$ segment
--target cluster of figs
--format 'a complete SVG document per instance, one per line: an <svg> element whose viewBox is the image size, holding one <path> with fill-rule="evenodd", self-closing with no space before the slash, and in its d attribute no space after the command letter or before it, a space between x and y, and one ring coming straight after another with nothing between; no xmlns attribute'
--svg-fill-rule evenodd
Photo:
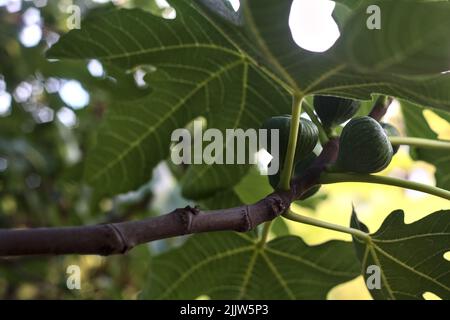
<svg viewBox="0 0 450 320"><path fill-rule="evenodd" d="M361 106L361 101L329 96L316 95L313 102L315 111L325 131L330 132L342 124L346 123L339 138L340 146L337 161L328 169L335 172L346 172L368 174L380 172L387 167L398 150L398 146L394 146L390 143L389 136L399 136L399 131L389 123L381 123L368 116L355 117ZM314 161L317 156L314 151L319 139L318 129L314 123L309 120L301 118L296 150L293 178L301 177ZM279 162L281 167L277 174L269 176L269 182L273 188L277 189L288 145L291 121L291 116L285 115L269 118L261 128L268 129L278 129L280 138L279 145ZM303 195L301 200L309 198L319 190L320 186L316 186ZM270 143L267 150L271 153Z"/></svg>

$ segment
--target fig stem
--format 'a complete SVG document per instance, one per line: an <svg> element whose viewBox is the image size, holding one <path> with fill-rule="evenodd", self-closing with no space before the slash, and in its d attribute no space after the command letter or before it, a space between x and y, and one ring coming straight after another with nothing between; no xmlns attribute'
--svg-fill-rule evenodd
<svg viewBox="0 0 450 320"><path fill-rule="evenodd" d="M375 103L369 115L369 116L378 121L382 121L381 120L385 115L387 113L388 109L391 104L393 100L393 98L388 96L380 96Z"/></svg>
<svg viewBox="0 0 450 320"><path fill-rule="evenodd" d="M290 190L291 181L291 177L294 165L295 154L297 143L298 135L300 128L300 118L302 107L303 95L294 95L292 103L292 114L291 118L289 140L284 164L280 179L280 189L286 191Z"/></svg>
<svg viewBox="0 0 450 320"><path fill-rule="evenodd" d="M322 124L316 115L313 110L313 108L309 102L305 99L304 99L302 108L303 108L313 123L315 124L319 131L319 139L322 145L326 144L328 142L329 138Z"/></svg>
<svg viewBox="0 0 450 320"><path fill-rule="evenodd" d="M449 200L450 200L450 191L433 186L406 180L390 177L374 175L359 174L353 173L323 173L320 178L319 181L320 184L330 184L350 182L370 183L375 184L389 185L422 192Z"/></svg>
<svg viewBox="0 0 450 320"><path fill-rule="evenodd" d="M260 240L259 239L258 246L262 248L267 241L269 236L270 231L273 221L267 221L263 226L263 227Z"/></svg>
<svg viewBox="0 0 450 320"><path fill-rule="evenodd" d="M436 140L419 138L409 137L399 137L391 136L390 138L389 136L390 142L394 145L406 145L414 147L418 147L422 148L442 150L450 150L450 141Z"/></svg>

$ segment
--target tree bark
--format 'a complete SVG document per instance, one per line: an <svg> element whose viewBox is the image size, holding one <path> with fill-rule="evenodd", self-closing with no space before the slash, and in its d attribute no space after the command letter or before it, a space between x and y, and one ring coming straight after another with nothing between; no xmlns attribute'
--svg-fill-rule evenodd
<svg viewBox="0 0 450 320"><path fill-rule="evenodd" d="M102 224L90 226L0 230L0 256L49 255L76 254L95 254L100 255L123 254L140 244L156 240L189 234L218 231L229 231L246 232L251 230L263 223L274 219L282 214L289 208L290 204L308 190L317 184L321 174L325 169L327 165L335 161L339 146L337 139L332 139L324 147L322 152L304 176L292 182L291 191L276 191L254 204L220 210L202 211L197 208L186 207L161 216L138 221Z"/></svg>
<svg viewBox="0 0 450 320"><path fill-rule="evenodd" d="M378 98L369 115L371 117L379 122L380 122L387 112L389 107L393 101L393 97L388 97L382 96Z"/></svg>

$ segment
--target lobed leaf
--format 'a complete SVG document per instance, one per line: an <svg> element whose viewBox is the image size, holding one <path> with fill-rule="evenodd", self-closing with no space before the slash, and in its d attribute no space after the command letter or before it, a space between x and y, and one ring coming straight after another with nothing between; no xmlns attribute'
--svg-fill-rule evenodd
<svg viewBox="0 0 450 320"><path fill-rule="evenodd" d="M259 248L256 238L247 234L229 233L215 233L193 236L180 248L159 256L154 259L147 289L140 296L145 299L193 299L205 295L213 299L324 299L330 289L339 284L350 280L357 276L359 267L350 242L332 241L316 246L308 246L299 237L289 236L276 239Z"/></svg>
<svg viewBox="0 0 450 320"><path fill-rule="evenodd" d="M370 236L370 241L366 242L354 237L355 248L362 265L362 272L366 279L371 275L366 273L367 266L376 265L381 269L381 288L369 290L374 299L423 299L424 292L431 292L446 300L450 298L450 262L444 258L444 254L450 250L450 210L435 212L420 220L410 224L404 224L404 212L400 210L393 212L387 217L378 231ZM353 212L351 226L360 230L367 232L367 227L358 220L355 212Z"/></svg>

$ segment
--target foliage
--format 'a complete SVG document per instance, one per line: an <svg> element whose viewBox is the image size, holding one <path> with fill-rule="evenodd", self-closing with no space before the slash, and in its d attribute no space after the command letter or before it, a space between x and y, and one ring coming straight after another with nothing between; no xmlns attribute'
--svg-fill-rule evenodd
<svg viewBox="0 0 450 320"><path fill-rule="evenodd" d="M171 0L170 4L176 12L176 19L167 19L153 2L130 1L127 8L110 5L93 9L87 7L81 29L67 31L56 1L41 9L48 31L64 34L53 46L42 43L34 48L23 48L14 37L19 15L0 11L0 28L11 31L0 36L0 72L10 93L25 82L33 84L33 93L24 101L14 99L11 113L0 119L0 160L7 159L7 170L0 170L0 227L36 226L58 226L107 222L165 213L188 202L210 209L223 209L256 202L273 191L267 180L252 165L174 165L167 161L170 152L171 134L175 129L189 127L193 120L202 118L207 127L221 130L258 128L270 118L288 114L304 111L321 133L317 150L342 130L342 126L329 131L315 115L311 97L327 95L351 99L362 105L355 117L367 116L379 94L400 100L406 136L437 140L437 135L429 126L423 114L424 109L432 110L448 122L450 115L449 39L450 5L447 1L403 0L350 1L338 0L334 16L342 34L330 51L315 54L299 47L292 38L288 23L292 0L246 0L236 13L225 0ZM244 234L230 232L195 235L187 239L169 239L138 248L127 257L113 257L86 268L96 270L93 276L99 283L105 278L110 282L107 293L85 292L82 297L136 297L154 299L194 299L204 295L214 299L325 299L332 288L362 275L368 281L367 267L374 264L381 269L381 289L369 290L374 299L422 299L425 292L431 292L443 299L450 299L449 261L444 255L450 251L450 212L444 209L411 224L405 224L402 210L389 215L376 233L370 234L354 211L350 227L343 227L292 216L290 220L353 234L353 243L335 240L312 246L291 232L283 217L261 230ZM59 270L76 257L0 261L0 270L7 275L0 296L17 298L20 286L38 278L54 285L44 297L78 297L64 289L64 282L51 280L52 270ZM58 113L65 102L56 90L49 90L50 81L61 83L68 79L78 80L90 93L89 108L76 110L77 126L69 127L57 119L42 121L43 112ZM435 165L437 187L450 190L449 149L412 146L410 151L413 158ZM177 183L171 199L161 205L159 178L163 161ZM367 6L374 4L381 7L383 26L377 31L366 29ZM327 196L322 190L318 194L295 205L315 210ZM96 78L87 72L86 64L94 59L100 61L106 74ZM137 86L133 75L144 74L144 85ZM286 149L298 133L291 130ZM380 134L390 148L388 137L380 126ZM414 187L410 182L396 182L406 188ZM34 271L24 274L18 266ZM432 194L435 187L422 188Z"/></svg>
<svg viewBox="0 0 450 320"><path fill-rule="evenodd" d="M383 283L382 290L373 292L374 298L379 299L421 299L423 293L427 290L435 293L445 300L449 300L449 281L448 262L443 256L448 250L448 244L450 240L448 216L449 211L434 212L421 220L409 225L404 224L404 213L400 210L390 214L376 233L370 237L370 241L364 242L355 238L355 246L363 268L369 265L378 265L381 269L382 274L381 279ZM367 230L367 227L360 223L354 213L352 219L352 226L362 230Z"/></svg>
<svg viewBox="0 0 450 320"><path fill-rule="evenodd" d="M310 247L297 237L289 236L278 238L261 247L254 237L237 234L220 234L195 235L182 247L155 259L153 267L153 271L150 275L148 291L143 294L142 298L161 299L194 299L204 294L214 299L324 299L331 288L340 283L350 280L358 275L359 268L350 243L334 241L317 246ZM340 256L339 260L334 259L336 254Z"/></svg>

